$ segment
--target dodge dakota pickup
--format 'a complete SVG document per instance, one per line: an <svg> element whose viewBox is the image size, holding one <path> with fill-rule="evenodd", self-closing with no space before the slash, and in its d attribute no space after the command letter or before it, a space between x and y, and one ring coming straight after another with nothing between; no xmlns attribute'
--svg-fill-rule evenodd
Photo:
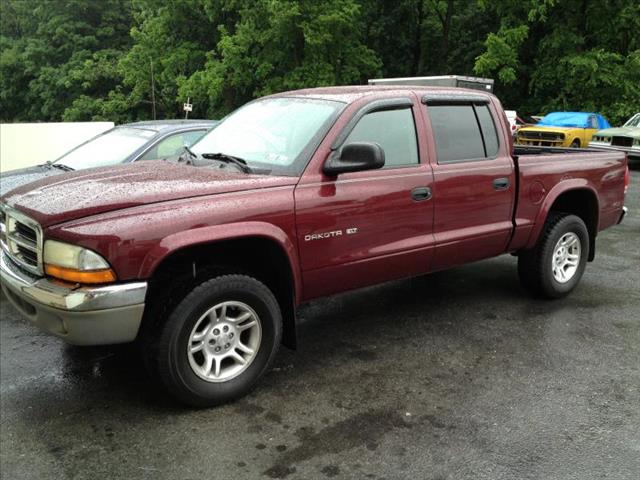
<svg viewBox="0 0 640 480"><path fill-rule="evenodd" d="M574 289L594 256L598 232L622 221L629 175L624 152L513 146L508 123L497 97L483 92L453 88L363 86L298 90L257 99L234 112L178 158L68 173L22 186L1 198L2 218L0 277L6 298L35 325L73 344L88 345L138 342L146 366L178 400L200 407L228 402L248 392L269 367L280 344L296 346L296 306L315 298L404 277L416 276L507 253L518 256L518 272L524 287L539 297L559 298Z"/></svg>

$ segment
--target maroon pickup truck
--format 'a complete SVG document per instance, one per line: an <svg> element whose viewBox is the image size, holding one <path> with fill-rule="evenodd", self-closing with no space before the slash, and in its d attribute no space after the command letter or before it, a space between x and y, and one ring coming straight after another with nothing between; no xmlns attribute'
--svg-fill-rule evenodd
<svg viewBox="0 0 640 480"><path fill-rule="evenodd" d="M181 401L200 406L219 404L244 395L268 368L280 344L295 346L297 305L312 299L389 280L419 275L507 253L518 255L518 271L524 286L539 297L558 298L570 292L582 277L587 261L594 260L597 232L621 222L626 210L622 204L629 179L625 153L519 147L514 151L506 117L496 97L486 93L457 89L407 87L342 87L293 91L258 99L237 110L179 158L71 173L23 186L2 197L2 250L0 274L5 295L23 315L45 330L75 344L90 345L138 341L149 369Z"/></svg>

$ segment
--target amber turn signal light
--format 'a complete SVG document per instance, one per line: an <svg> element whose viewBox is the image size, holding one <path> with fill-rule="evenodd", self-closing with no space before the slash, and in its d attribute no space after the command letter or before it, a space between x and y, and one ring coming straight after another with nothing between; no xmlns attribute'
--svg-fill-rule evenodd
<svg viewBox="0 0 640 480"><path fill-rule="evenodd" d="M56 278L70 282L88 284L99 284L113 282L117 278L113 270L109 269L83 271L52 265L45 265L45 270L46 274Z"/></svg>

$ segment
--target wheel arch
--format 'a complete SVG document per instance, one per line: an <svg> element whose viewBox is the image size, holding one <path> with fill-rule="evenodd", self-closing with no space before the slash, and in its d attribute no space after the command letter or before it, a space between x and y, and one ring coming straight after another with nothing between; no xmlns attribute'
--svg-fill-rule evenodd
<svg viewBox="0 0 640 480"><path fill-rule="evenodd" d="M562 212L576 215L584 221L589 233L589 255L588 260L592 261L595 257L595 240L597 235L599 222L599 203L596 189L584 180L569 181L561 182L550 191L542 205L534 224L534 228L525 249L531 249L536 245L544 228L545 223L550 214L557 212Z"/></svg>
<svg viewBox="0 0 640 480"><path fill-rule="evenodd" d="M192 284L198 283L213 274L242 273L255 277L271 289L279 303L283 317L283 344L291 348L296 348L296 331L295 310L301 296L301 280L298 268L297 252L288 236L281 230L273 225L260 222L250 222L250 224L226 225L200 228L177 233L167 237L145 257L140 270L140 278L149 278L149 296L164 292L167 284L176 278L193 279Z"/></svg>

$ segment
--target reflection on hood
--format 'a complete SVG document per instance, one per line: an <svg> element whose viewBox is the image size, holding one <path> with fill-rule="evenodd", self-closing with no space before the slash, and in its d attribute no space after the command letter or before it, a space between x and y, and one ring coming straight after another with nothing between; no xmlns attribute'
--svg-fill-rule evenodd
<svg viewBox="0 0 640 480"><path fill-rule="evenodd" d="M10 206L30 216L44 227L61 222L106 212L148 204L216 194L237 192L297 184L297 177L288 177L246 174L224 165L216 168L199 168L180 163L161 161L143 161L130 164L71 172L51 178L45 178L13 190L1 199Z"/></svg>

